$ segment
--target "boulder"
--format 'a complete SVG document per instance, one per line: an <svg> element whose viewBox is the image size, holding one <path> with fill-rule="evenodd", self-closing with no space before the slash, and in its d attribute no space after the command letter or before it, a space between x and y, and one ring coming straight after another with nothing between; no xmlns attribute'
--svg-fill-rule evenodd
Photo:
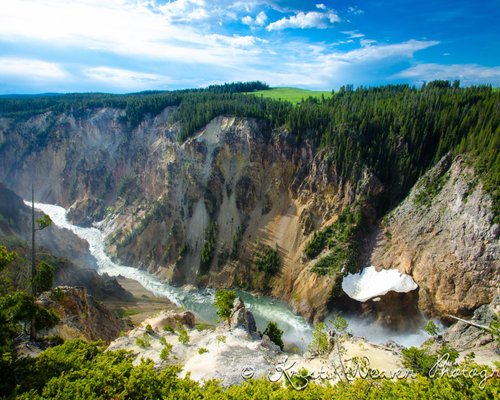
<svg viewBox="0 0 500 400"><path fill-rule="evenodd" d="M233 309L231 315L230 322L231 320L230 326L233 328L241 328L250 334L256 334L257 331L255 319L252 313L248 310L246 308L242 299L238 297L234 302Z"/></svg>
<svg viewBox="0 0 500 400"><path fill-rule="evenodd" d="M144 321L150 323L153 329L161 330L167 325L174 329L176 329L179 324L186 326L190 328L194 328L195 324L195 317L193 313L188 311L181 312L169 311L163 311L158 318L153 318L155 319Z"/></svg>

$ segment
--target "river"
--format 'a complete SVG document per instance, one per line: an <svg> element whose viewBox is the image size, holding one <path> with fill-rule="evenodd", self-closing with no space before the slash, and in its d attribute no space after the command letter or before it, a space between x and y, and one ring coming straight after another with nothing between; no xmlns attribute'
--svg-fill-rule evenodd
<svg viewBox="0 0 500 400"><path fill-rule="evenodd" d="M71 224L66 218L66 210L59 206L40 203L35 203L35 208L49 215L55 225L69 230L82 239L86 240L89 244L90 253L95 257L99 274L107 274L111 276L120 276L137 281L145 288L158 296L165 297L177 305L192 311L211 323L216 321L216 314L213 305L215 291L211 289L194 290L188 291L161 281L155 276L145 271L129 266L119 264L111 260L105 252L103 232L96 227L81 227ZM263 331L268 321L275 321L284 332L283 341L294 344L303 351L312 338L312 326L301 317L294 314L284 302L264 296L257 296L241 291L237 291L254 315L259 330ZM395 332L354 316L344 316L349 324L349 330L356 336L361 336L375 343L382 343L388 340L393 340L398 343L407 346L421 344L428 336L421 330L414 332ZM25 201L26 205L31 206L30 202Z"/></svg>

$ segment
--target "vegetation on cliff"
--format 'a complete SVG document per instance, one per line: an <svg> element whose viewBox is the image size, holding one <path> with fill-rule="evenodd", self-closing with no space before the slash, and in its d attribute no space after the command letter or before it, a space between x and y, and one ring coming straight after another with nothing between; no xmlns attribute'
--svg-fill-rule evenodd
<svg viewBox="0 0 500 400"><path fill-rule="evenodd" d="M500 93L487 86L461 88L447 81L435 81L417 88L406 85L389 85L382 87L343 87L330 98L309 98L297 106L281 101L242 94L241 90L250 91L261 88L262 84L258 83L213 86L207 89L142 93L126 95L91 94L72 94L60 96L37 96L24 99L16 98L0 98L0 116L22 119L45 112L58 113L68 111L77 114L94 107L112 107L124 110L124 122L132 129L139 125L147 115L156 115L169 106L179 107L172 117L181 124L178 140L183 141L215 117L221 115L257 118L266 123L268 137L274 128L285 129L292 134L296 144L308 141L316 147L329 147L335 154L334 161L341 177L356 180L365 169L371 170L386 187L383 209L387 209L397 203L409 190L423 173L448 152L469 154L488 192L493 196L497 216L500 193L500 160L497 153L500 143L500 116L498 112ZM48 129L37 133L36 144L43 147L52 131Z"/></svg>
<svg viewBox="0 0 500 400"><path fill-rule="evenodd" d="M327 248L329 249L328 254L321 257L312 267L310 271L323 275L343 275L356 272L358 264L359 252L357 241L357 234L362 222L362 214L358 206L354 206L345 208L334 223L319 231L315 232L312 237L306 244L304 250L304 254L308 259L313 260Z"/></svg>

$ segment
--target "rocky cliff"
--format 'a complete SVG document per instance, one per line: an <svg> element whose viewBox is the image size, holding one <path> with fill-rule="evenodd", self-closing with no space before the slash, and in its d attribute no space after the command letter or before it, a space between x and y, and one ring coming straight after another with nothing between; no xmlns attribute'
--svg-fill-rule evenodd
<svg viewBox="0 0 500 400"><path fill-rule="evenodd" d="M476 177L473 170L462 156L454 158L446 156L438 164L419 180L407 198L383 219L381 226L376 232L375 247L371 254L370 261L373 265L399 269L402 272L410 274L419 286L419 308L426 313L446 318L446 314L469 315L479 306L490 303L500 292L500 267L499 263L500 249L498 238L500 227L493 223L492 201L485 193L481 183Z"/></svg>
<svg viewBox="0 0 500 400"><path fill-rule="evenodd" d="M80 338L93 341L96 340L103 340L109 343L118 336L121 331L129 328L123 321L119 319L104 306L87 293L85 288L79 287L60 286L48 292L45 292L40 295L37 302L46 308L52 310L59 316L60 320L58 324L46 332L40 332L45 336L58 336L65 340Z"/></svg>
<svg viewBox="0 0 500 400"><path fill-rule="evenodd" d="M419 287L419 306L427 313L467 313L490 300L498 284L498 226L491 221L491 201L474 179L474 173L463 160L447 161L434 169L440 178L420 182L405 201L378 227L374 205L385 187L367 169L356 182L346 179L336 170L332 152L314 149L307 141L299 145L284 130L271 131L265 123L247 118L219 116L181 145L177 140L179 125L170 121L175 108L168 108L154 118L148 117L132 131L122 122L123 112L105 107L61 114L45 113L23 121L0 119L0 180L25 197L29 196L32 179L36 184L36 201L55 203L69 208L72 221L83 224L104 220L102 227L108 234L108 251L123 262L149 271L176 284L193 284L217 287L237 287L269 293L287 301L307 319L318 320L325 316L331 301L335 278L311 272L312 263L303 257L304 244L313 232L331 224L348 205L360 202L372 211L360 238L368 243L364 259L379 267L394 268L412 274ZM266 265L258 267L255 261L259 254L271 255L278 252L278 271L269 272Z"/></svg>

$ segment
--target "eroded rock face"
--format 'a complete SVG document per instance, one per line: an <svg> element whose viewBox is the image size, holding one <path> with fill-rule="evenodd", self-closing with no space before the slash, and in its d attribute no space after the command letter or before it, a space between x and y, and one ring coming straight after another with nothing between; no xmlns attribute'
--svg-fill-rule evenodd
<svg viewBox="0 0 500 400"><path fill-rule="evenodd" d="M494 352L498 355L500 351L500 347L491 333L484 329L462 322L456 322L444 332L443 339L453 347L459 351L483 349L488 349ZM492 321L496 318L500 311L500 297L496 297L492 303L484 305L476 309L470 321L481 326L488 327Z"/></svg>
<svg viewBox="0 0 500 400"><path fill-rule="evenodd" d="M60 319L59 324L43 333L48 336L59 336L65 340L69 340L77 338L82 338L88 340L97 340L101 339L109 343L117 337L122 330L126 329L125 324L120 320L103 305L95 301L94 298L86 293L86 289L82 287L60 286L51 291L42 293L37 300L41 305L56 312Z"/></svg>
<svg viewBox="0 0 500 400"><path fill-rule="evenodd" d="M312 232L328 223L346 206L360 197L381 191L381 185L367 172L359 182L353 183L340 179L329 151L315 152L307 141L299 147L286 132L270 132L266 125L253 119L217 117L184 144L179 144L176 135L179 127L168 119L175 109L170 107L154 118L147 117L132 133L121 121L122 110L102 108L71 113L38 115L25 122L2 119L0 125L6 139L0 161L0 180L26 197L30 192L31 173L35 173L37 201L55 203L70 209L69 216L72 221L85 225L104 219L103 228L108 234L107 252L127 265L147 270L176 284L190 284L222 288L236 286L266 293L294 303L296 310L312 321L326 315L332 284L329 278L310 274L308 265L302 261L302 246ZM281 269L273 278L255 269L254 255L257 241L280 251ZM211 266L200 272L200 256L210 221L217 225ZM44 145L36 149L29 147L33 132L41 132L50 130ZM28 149L20 159L13 157L14 149ZM322 293L311 293L319 287Z"/></svg>
<svg viewBox="0 0 500 400"><path fill-rule="evenodd" d="M195 325L195 318L194 314L188 311L181 312L169 311L162 311L160 315L152 320L151 324L153 329L162 330L167 325L173 329L177 329L179 324L186 326L192 329Z"/></svg>
<svg viewBox="0 0 500 400"><path fill-rule="evenodd" d="M471 169L460 156L452 160L448 155L416 184L408 197L387 217L377 235L376 244L370 258L371 264L388 268L396 268L403 272L411 275L419 287L419 308L425 313L444 317L448 314L463 316L469 315L479 306L490 303L500 290L500 248L498 238L499 226L493 223L492 201L484 191Z"/></svg>
<svg viewBox="0 0 500 400"><path fill-rule="evenodd" d="M271 295L284 300L308 320L317 322L327 315L332 296L333 279L310 272L311 264L302 258L304 244L314 231L332 223L344 208L358 200L368 201L383 192L384 187L373 173L365 170L357 181L342 179L336 168L333 152L326 149L316 151L307 141L297 146L286 132L270 132L264 123L248 118L217 117L183 144L177 142L178 125L169 121L175 108L168 108L154 118L147 117L132 133L121 121L123 111L103 108L56 115L48 113L32 117L27 123L0 118L0 128L6 140L0 155L0 180L25 197L30 193L31 175L36 175L38 201L56 203L71 209L72 221L87 224L103 219L102 227L108 234L107 252L127 265L147 270L172 283L226 288L235 286ZM411 275L419 286L419 306L425 313L444 315L448 312L460 315L470 314L474 308L489 302L498 290L498 226L492 224L491 202L465 161L445 159L429 174L438 176L439 192L427 197L417 186L376 232L376 243L370 249L366 265L397 269ZM279 248L281 270L273 278L255 268L254 258L257 243ZM200 270L200 257L211 221L216 225L212 261L205 271ZM52 127L43 147L29 148L34 133L43 131ZM30 149L20 159L14 149Z"/></svg>

